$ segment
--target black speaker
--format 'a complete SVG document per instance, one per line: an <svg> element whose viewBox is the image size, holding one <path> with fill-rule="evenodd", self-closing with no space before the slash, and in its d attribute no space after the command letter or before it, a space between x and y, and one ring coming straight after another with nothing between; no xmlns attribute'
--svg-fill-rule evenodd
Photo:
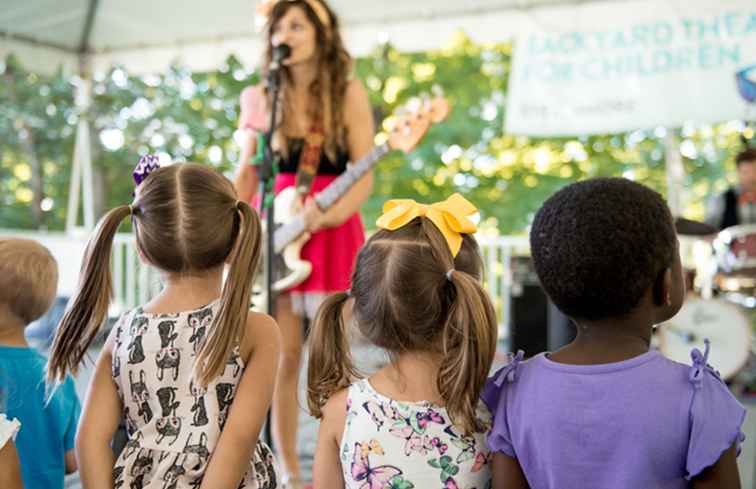
<svg viewBox="0 0 756 489"><path fill-rule="evenodd" d="M512 298L512 307L510 319L511 323L510 335L513 353L523 349L527 358L541 352L548 350L548 300L538 284L523 284L519 290L519 294L515 293Z"/></svg>
<svg viewBox="0 0 756 489"><path fill-rule="evenodd" d="M556 307L548 298L538 282L529 259L518 259L516 264L512 264L516 284L513 288L511 307L510 326L511 350L515 352L522 349L527 357L546 351L554 351L575 339L576 331L574 324L563 314Z"/></svg>

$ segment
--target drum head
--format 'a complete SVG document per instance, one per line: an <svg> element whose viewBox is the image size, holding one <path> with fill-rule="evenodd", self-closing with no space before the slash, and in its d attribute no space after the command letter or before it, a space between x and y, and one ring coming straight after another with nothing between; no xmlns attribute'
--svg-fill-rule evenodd
<svg viewBox="0 0 756 489"><path fill-rule="evenodd" d="M702 353L705 347L704 340L708 338L712 343L708 363L726 379L735 375L747 363L751 346L751 327L745 314L737 307L721 300L706 300L692 296L687 298L680 312L669 321L660 325L657 329L660 350L665 356L680 363L691 364L690 350L697 347Z"/></svg>
<svg viewBox="0 0 756 489"><path fill-rule="evenodd" d="M723 230L719 233L713 243L716 252L718 265L722 274L738 274L748 276L756 276L756 224L729 227Z"/></svg>

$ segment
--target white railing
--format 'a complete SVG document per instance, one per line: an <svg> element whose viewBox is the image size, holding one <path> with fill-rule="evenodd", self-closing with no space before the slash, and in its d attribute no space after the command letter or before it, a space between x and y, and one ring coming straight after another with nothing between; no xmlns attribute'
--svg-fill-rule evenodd
<svg viewBox="0 0 756 489"><path fill-rule="evenodd" d="M525 236L486 236L478 238L485 266L484 286L489 293L495 306L499 323L499 335L508 336L511 324L512 297L518 293L518 286L514 282L512 262L513 257L529 255L529 239Z"/></svg>
<svg viewBox="0 0 756 489"><path fill-rule="evenodd" d="M134 234L116 234L111 255L111 270L113 282L113 300L110 313L115 316L146 302L159 293L161 286L157 270L143 263L138 256Z"/></svg>
<svg viewBox="0 0 756 489"><path fill-rule="evenodd" d="M113 281L113 299L110 312L111 316L116 316L123 312L146 302L157 294L161 287L157 271L152 267L144 265L139 258L133 234L120 233L115 236L111 260L111 270ZM512 295L516 295L517 287L512 278L512 257L528 255L529 246L527 237L495 236L483 236L478 238L485 265L484 285L490 294L496 308L501 333L506 335L509 330ZM31 232L0 230L0 237L11 236L24 237L36 240L48 247L57 260L59 267L59 295L70 296L75 291L86 244L87 235L72 235L61 233Z"/></svg>

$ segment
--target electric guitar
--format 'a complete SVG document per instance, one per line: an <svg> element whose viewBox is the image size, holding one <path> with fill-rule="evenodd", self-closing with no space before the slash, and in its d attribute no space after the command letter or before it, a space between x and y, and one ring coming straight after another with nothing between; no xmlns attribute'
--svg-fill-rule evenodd
<svg viewBox="0 0 756 489"><path fill-rule="evenodd" d="M350 167L313 198L320 210L325 211L335 204L361 177L377 164L382 157L393 150L400 150L407 153L413 150L424 136L432 124L440 122L446 118L450 110L448 102L442 96L425 103L420 109L399 118L395 127L390 133L386 142L373 148L371 152ZM273 236L275 256L273 258L273 292L284 291L301 283L311 274L312 264L301 258L300 253L303 246L310 238L310 234L306 231L301 212L302 203L293 185L281 191L274 199L276 228Z"/></svg>

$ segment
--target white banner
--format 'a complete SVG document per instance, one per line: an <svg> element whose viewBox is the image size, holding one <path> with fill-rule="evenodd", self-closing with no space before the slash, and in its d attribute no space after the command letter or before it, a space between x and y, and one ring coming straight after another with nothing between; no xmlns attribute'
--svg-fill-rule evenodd
<svg viewBox="0 0 756 489"><path fill-rule="evenodd" d="M756 86L756 0L649 0L645 1L595 3L532 10L527 17L528 26L517 36L509 86L506 127L508 133L544 136L563 136L619 132L659 126L680 126L683 122L710 123L756 116L756 106L748 103L741 92ZM735 78L739 72L741 79L741 90Z"/></svg>

